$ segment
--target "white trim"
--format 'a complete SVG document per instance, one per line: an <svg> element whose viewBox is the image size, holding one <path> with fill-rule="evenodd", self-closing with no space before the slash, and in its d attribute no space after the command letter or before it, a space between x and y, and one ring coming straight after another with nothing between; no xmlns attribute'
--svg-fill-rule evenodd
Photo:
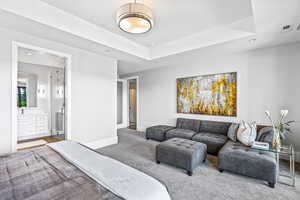
<svg viewBox="0 0 300 200"><path fill-rule="evenodd" d="M143 127L139 126L139 129L138 127L137 131L144 132L145 132L148 127Z"/></svg>
<svg viewBox="0 0 300 200"><path fill-rule="evenodd" d="M136 129L139 130L140 123L139 118L139 76L130 76L132 77L127 77L123 79L127 81L127 88L126 97L127 103L126 107L127 111L126 109L127 117L127 124L129 124L129 106L128 102L129 96L129 87L128 80L136 79L136 98L137 96L136 103L136 122L137 126Z"/></svg>
<svg viewBox="0 0 300 200"><path fill-rule="evenodd" d="M11 139L11 151L14 152L16 151L17 145L17 111L18 113L17 106L17 82L18 64L18 47L17 43L13 42L12 45L12 81L11 86L12 84L11 102L12 102L11 107L11 121L12 119L11 126L11 134L12 132Z"/></svg>
<svg viewBox="0 0 300 200"><path fill-rule="evenodd" d="M70 55L67 56L67 62L65 68L65 80L66 84L65 91L65 114L66 112L65 119L65 136L67 140L71 140L71 119L72 115L71 114L71 107L72 103L71 98L72 100L71 89L71 82L72 84L71 78L72 56Z"/></svg>
<svg viewBox="0 0 300 200"><path fill-rule="evenodd" d="M48 133L38 134L39 135L34 134L36 135L23 136L19 137L21 136L18 137L19 142L21 140L26 140L38 138L46 137L51 135L50 132L50 130Z"/></svg>
<svg viewBox="0 0 300 200"><path fill-rule="evenodd" d="M66 83L67 85L65 93L66 95L65 104L67 105L65 106L66 112L65 110L67 120L66 123L67 125L65 131L66 135L66 139L71 140L71 62L72 56L69 54L64 53L55 51L48 49L35 46L14 41L12 41L12 80L11 97L12 101L11 108L12 116L11 114L12 119L11 126L11 151L14 152L16 151L17 141L17 114L18 110L17 105L17 84L18 62L18 48L22 48L33 49L33 50L45 52L51 54L57 55L63 57L67 58L67 62L65 67L66 75Z"/></svg>
<svg viewBox="0 0 300 200"><path fill-rule="evenodd" d="M76 36L96 43L104 46L104 48L109 47L113 49L117 49L121 51L126 52L141 58L149 59L150 53L150 49L140 44L128 39L125 37L107 30L81 18L77 16L71 14L60 9L38 0L28 0L24 1L16 0L2 0L0 3L0 9L13 14L47 26Z"/></svg>
<svg viewBox="0 0 300 200"><path fill-rule="evenodd" d="M115 137L111 137L99 140L92 142L83 143L83 145L84 145L92 149L96 149L104 147L115 144L119 143L118 142L118 138L117 136Z"/></svg>
<svg viewBox="0 0 300 200"><path fill-rule="evenodd" d="M121 124L117 124L117 129L126 128L128 127L127 123L123 123Z"/></svg>
<svg viewBox="0 0 300 200"><path fill-rule="evenodd" d="M109 47L122 52L126 52L130 54L147 60L151 60L188 51L202 48L235 40L252 36L256 34L255 27L255 16L250 16L237 19L229 24L221 24L217 26L209 28L197 33L192 33L185 37L175 39L169 42L163 42L153 46L154 47L147 47L116 33L113 33L106 29L96 25L88 21L39 0L2 0L0 3L0 8L9 14L6 14L11 17L18 16L28 19L33 22L36 22L55 29L71 34L80 38L86 40L99 44L104 48Z"/></svg>

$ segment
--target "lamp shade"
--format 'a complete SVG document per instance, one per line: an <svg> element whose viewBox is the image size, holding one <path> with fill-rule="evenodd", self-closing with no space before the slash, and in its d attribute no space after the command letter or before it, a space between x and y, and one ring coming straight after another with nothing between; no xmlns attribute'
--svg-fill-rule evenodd
<svg viewBox="0 0 300 200"><path fill-rule="evenodd" d="M126 32L136 34L140 33L144 33L150 31L153 26L153 17L151 9L144 5L145 4L135 3L129 3L120 7L117 13L117 22L120 29Z"/></svg>

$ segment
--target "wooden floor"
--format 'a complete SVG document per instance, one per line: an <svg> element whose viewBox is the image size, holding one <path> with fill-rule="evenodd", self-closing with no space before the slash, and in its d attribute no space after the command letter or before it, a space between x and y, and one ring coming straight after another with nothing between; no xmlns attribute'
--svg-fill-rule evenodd
<svg viewBox="0 0 300 200"><path fill-rule="evenodd" d="M29 142L32 142L38 140L44 140L48 143L52 143L64 140L55 136L46 136L48 137L37 138L26 140L18 141L18 144ZM21 150L28 149L41 146L45 146L43 145L33 145L35 146L31 146L27 148L28 147L24 148L18 149L16 150Z"/></svg>
<svg viewBox="0 0 300 200"><path fill-rule="evenodd" d="M57 141L62 141L63 139L53 136L50 136L42 139L46 140L48 143L59 142Z"/></svg>

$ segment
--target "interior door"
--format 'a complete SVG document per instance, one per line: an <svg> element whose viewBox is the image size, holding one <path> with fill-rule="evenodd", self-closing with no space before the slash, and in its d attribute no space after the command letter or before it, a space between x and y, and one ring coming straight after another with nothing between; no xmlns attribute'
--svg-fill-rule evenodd
<svg viewBox="0 0 300 200"><path fill-rule="evenodd" d="M117 124L122 124L123 122L123 83L122 81L118 81L117 84Z"/></svg>
<svg viewBox="0 0 300 200"><path fill-rule="evenodd" d="M129 128L134 129L136 129L136 120L137 104L136 86L136 82L132 81L133 82L129 82Z"/></svg>
<svg viewBox="0 0 300 200"><path fill-rule="evenodd" d="M51 75L52 86L51 105L52 124L51 125L52 135L54 135L60 138L61 139L65 139L65 69L63 68L56 69L52 70Z"/></svg>

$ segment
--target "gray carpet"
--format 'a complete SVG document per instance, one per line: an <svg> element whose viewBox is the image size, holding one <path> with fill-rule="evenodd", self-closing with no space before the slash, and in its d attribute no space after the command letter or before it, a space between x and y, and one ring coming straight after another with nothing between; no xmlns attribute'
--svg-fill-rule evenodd
<svg viewBox="0 0 300 200"><path fill-rule="evenodd" d="M185 171L162 164L158 165L155 161L155 146L159 143L149 140L145 140L143 132L138 132L127 129L118 129L119 144L106 147L98 150L101 153L111 157L144 172L158 179L166 185L173 200L251 200L255 199L266 200L300 200L300 175L297 173L296 188L281 184L277 184L275 189L269 188L265 182L247 177L234 174L228 172L220 173L209 160L206 163L196 169L192 177L186 175Z"/></svg>

